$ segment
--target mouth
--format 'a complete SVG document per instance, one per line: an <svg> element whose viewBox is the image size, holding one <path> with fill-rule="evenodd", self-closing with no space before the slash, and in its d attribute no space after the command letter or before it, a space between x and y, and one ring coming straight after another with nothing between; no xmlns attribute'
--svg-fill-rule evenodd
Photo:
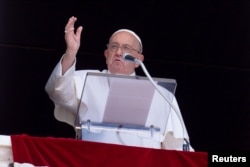
<svg viewBox="0 0 250 167"><path fill-rule="evenodd" d="M123 60L118 58L117 58L113 61L118 62L123 62Z"/></svg>

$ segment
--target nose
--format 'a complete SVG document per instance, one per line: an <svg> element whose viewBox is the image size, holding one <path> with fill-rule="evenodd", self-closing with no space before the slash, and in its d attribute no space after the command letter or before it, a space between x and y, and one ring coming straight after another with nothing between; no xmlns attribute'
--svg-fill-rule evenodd
<svg viewBox="0 0 250 167"><path fill-rule="evenodd" d="M116 52L116 53L118 56L122 56L123 52L121 47L119 47Z"/></svg>

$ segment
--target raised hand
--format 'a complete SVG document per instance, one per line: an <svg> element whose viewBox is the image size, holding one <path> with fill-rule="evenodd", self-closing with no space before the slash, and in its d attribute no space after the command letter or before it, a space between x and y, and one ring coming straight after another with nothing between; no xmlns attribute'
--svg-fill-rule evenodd
<svg viewBox="0 0 250 167"><path fill-rule="evenodd" d="M80 42L81 34L83 27L81 26L78 27L76 31L74 31L75 29L75 23L77 19L77 18L73 16L69 18L68 22L65 27L65 39L67 47L67 51L68 51L73 54L76 54L80 46Z"/></svg>
<svg viewBox="0 0 250 167"><path fill-rule="evenodd" d="M74 62L75 61L75 57L79 49L80 45L81 33L83 28L84 27L80 26L75 30L75 23L77 19L77 18L73 16L71 17L70 17L65 27L65 34L66 50L62 63L62 74L64 74L70 67Z"/></svg>

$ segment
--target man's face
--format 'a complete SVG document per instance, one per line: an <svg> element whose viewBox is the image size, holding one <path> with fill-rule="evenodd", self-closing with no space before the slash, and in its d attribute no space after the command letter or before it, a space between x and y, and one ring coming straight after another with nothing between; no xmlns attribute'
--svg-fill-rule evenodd
<svg viewBox="0 0 250 167"><path fill-rule="evenodd" d="M140 46L138 41L133 35L128 32L119 32L117 33L111 37L109 42L108 47L104 52L104 54L106 58L106 63L109 71L113 74L120 74L129 75L134 72L135 68L139 67L136 63L123 60L122 55L127 52L130 51L130 55L142 61L143 61L143 55L137 52L140 50Z"/></svg>

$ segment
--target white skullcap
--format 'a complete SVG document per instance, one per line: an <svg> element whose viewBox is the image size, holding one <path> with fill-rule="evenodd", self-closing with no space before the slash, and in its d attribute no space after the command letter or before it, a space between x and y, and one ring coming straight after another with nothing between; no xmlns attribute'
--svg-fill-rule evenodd
<svg viewBox="0 0 250 167"><path fill-rule="evenodd" d="M143 51L142 47L143 49L142 44L140 37L134 32L128 29L120 29L116 31L112 34L112 36L119 32L127 32L131 34L138 40L140 47L140 51L138 52L142 53L142 49Z"/></svg>

